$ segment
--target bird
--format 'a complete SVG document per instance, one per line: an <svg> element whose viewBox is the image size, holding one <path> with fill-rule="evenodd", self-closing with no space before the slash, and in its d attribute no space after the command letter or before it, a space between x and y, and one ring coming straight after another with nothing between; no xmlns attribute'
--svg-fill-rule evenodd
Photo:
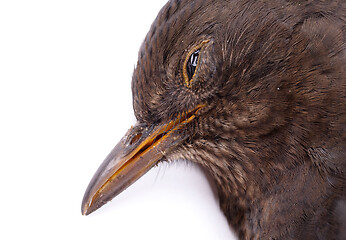
<svg viewBox="0 0 346 240"><path fill-rule="evenodd" d="M82 203L82 215L88 215L115 197L152 168L163 162L172 162L183 159L201 166L210 176L215 185L221 208L230 226L240 239L346 239L346 103L346 51L345 47L346 25L346 4L344 0L262 0L258 1L242 0L170 0L159 12L141 46L132 78L133 110L137 120L102 163L87 187Z"/></svg>

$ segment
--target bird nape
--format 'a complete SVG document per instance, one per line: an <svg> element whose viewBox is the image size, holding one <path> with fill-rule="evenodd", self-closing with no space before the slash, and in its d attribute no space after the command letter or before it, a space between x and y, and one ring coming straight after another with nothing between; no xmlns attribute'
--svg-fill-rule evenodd
<svg viewBox="0 0 346 240"><path fill-rule="evenodd" d="M137 123L127 133L102 163L89 184L82 202L82 213L87 215L101 207L160 162L183 159L197 163L209 172L215 182L222 210L240 239L346 239L346 140L346 67L345 37L346 33L346 0L322 1L266 0L260 1L238 0L171 0L160 11L140 49L138 60L132 79L133 105Z"/></svg>

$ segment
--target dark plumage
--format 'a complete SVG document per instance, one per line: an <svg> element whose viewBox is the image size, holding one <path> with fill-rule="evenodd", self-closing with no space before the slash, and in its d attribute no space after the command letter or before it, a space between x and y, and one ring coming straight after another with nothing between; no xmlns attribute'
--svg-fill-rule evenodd
<svg viewBox="0 0 346 240"><path fill-rule="evenodd" d="M268 0L258 1L236 0L172 0L166 4L153 24L139 52L138 64L134 72L132 84L134 110L138 122L119 143L101 166L88 187L82 206L83 213L88 214L104 204L160 161L183 159L197 163L209 172L216 184L222 210L240 239L346 239L346 133L346 72L345 65L346 5L344 0L326 1L300 1Z"/></svg>

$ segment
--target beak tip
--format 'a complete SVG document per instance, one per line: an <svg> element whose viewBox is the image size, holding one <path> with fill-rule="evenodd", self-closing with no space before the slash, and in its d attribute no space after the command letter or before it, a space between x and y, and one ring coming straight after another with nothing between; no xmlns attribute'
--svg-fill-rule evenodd
<svg viewBox="0 0 346 240"><path fill-rule="evenodd" d="M89 215L93 210L92 210L90 202L88 197L84 196L81 207L81 214L85 216Z"/></svg>
<svg viewBox="0 0 346 240"><path fill-rule="evenodd" d="M87 216L95 211L101 207L105 203L104 201L102 205L102 201L99 199L97 199L89 200L89 198L85 198L88 200L83 200L82 203L81 209L81 213L83 216Z"/></svg>
<svg viewBox="0 0 346 240"><path fill-rule="evenodd" d="M81 214L84 216L88 215L88 209L83 203L81 210Z"/></svg>
<svg viewBox="0 0 346 240"><path fill-rule="evenodd" d="M95 210L93 210L89 207L85 205L83 205L81 210L81 214L84 216L86 216L93 212Z"/></svg>

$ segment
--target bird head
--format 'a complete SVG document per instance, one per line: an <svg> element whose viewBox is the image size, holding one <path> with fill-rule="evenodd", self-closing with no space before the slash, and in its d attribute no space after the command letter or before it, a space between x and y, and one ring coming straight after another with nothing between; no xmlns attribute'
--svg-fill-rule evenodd
<svg viewBox="0 0 346 240"><path fill-rule="evenodd" d="M310 133L313 129L308 123L319 115L329 98L323 98L307 101L313 95L307 90L309 81L319 74L318 70L308 71L312 63L311 53L306 48L307 41L302 34L295 34L296 29L281 23L284 17L255 2L244 4L240 1L197 1L175 0L167 3L157 16L139 51L138 62L134 72L132 82L133 106L137 122L125 135L106 158L93 177L86 191L82 204L82 214L89 214L109 201L160 162L183 159L197 163L210 172L222 197L236 201L258 194L275 180L275 172L284 169L302 159L304 154L302 150ZM314 88L318 92L323 86Z"/></svg>

